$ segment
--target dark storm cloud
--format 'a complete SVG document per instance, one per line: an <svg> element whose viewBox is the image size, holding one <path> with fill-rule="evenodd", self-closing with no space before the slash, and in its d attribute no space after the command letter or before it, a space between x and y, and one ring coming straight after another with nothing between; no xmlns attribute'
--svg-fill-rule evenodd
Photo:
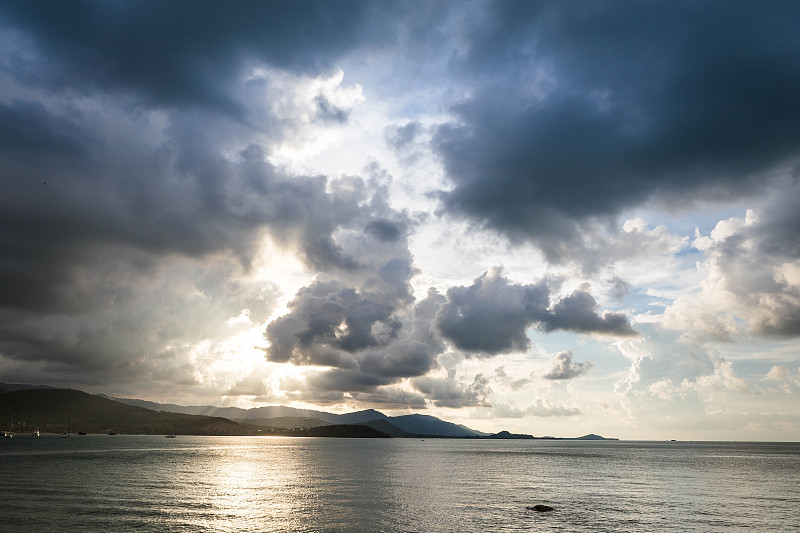
<svg viewBox="0 0 800 533"><path fill-rule="evenodd" d="M234 121L195 112L162 111L156 116L131 110L115 98L99 97L92 105L79 108L54 97L41 104L17 100L0 106L4 121L0 129L10 149L0 148L0 354L12 361L27 361L52 383L79 383L142 380L155 388L158 383L193 384L203 362L187 363L187 348L208 340L213 343L235 333L225 323L246 308L253 323L262 323L273 308L277 290L268 282L247 281L265 233L281 248L295 253L315 272L342 272L345 278L360 269L371 270L370 287L396 300L408 296L407 280L413 271L408 253L393 254L389 248L406 246L403 239L388 243L363 232L375 220L404 226L403 216L388 211L376 188L357 176L330 180L324 176L293 175L266 162L267 150L250 142L246 132ZM347 349L384 339L397 327L385 302L363 298L347 315L354 327L341 346ZM364 234L375 255L388 254L384 262L339 241L340 233ZM382 318L380 331L362 327L374 314Z"/></svg>
<svg viewBox="0 0 800 533"><path fill-rule="evenodd" d="M542 320L547 314L547 308L549 304L549 289L544 282L534 285L525 285L513 284L498 271L493 271L478 277L470 287L458 286L447 290L447 302L442 305L436 316L436 326L444 337L450 340L459 348L468 352L480 352L489 354L506 353L514 351L524 351L531 345L525 331L532 323Z"/></svg>
<svg viewBox="0 0 800 533"><path fill-rule="evenodd" d="M470 96L451 108L456 120L440 126L433 140L454 187L441 195L448 209L477 219L517 239L536 241L552 259L559 259L563 243L579 244L578 231L583 223L611 218L624 209L662 195L676 199L697 195L701 197L739 196L750 190L765 173L800 156L800 38L794 28L800 18L800 6L792 2L775 2L764 5L747 2L627 2L605 1L586 3L558 2L499 2L486 4L486 13L466 34L467 49L452 65L470 89Z"/></svg>
<svg viewBox="0 0 800 533"><path fill-rule="evenodd" d="M577 290L570 295L562 299L552 306L552 310L542 322L541 327L544 331L567 330L585 333L596 333L628 336L637 334L630 324L626 315L605 310L602 315L598 315L596 311L598 306L594 298L587 291Z"/></svg>
<svg viewBox="0 0 800 533"><path fill-rule="evenodd" d="M416 272L404 233L395 235L388 229L405 225L404 216L391 210L380 192L376 192L368 204L360 208L350 226L352 238L342 240L344 253L358 258L358 264L345 267L336 263L329 264L325 276L298 291L289 305L289 313L272 321L265 333L270 343L268 358L275 361L333 366L340 368L356 368L361 364L375 374L395 377L420 374L408 367L419 367L427 371L432 365L432 354L424 320L427 298L420 303L419 316L415 317L410 281ZM371 190L382 191L381 186L374 184ZM350 204L346 204L336 211L346 211ZM356 182L348 190L359 191ZM381 355L371 353L376 348ZM428 343L417 347L415 343Z"/></svg>
<svg viewBox="0 0 800 533"><path fill-rule="evenodd" d="M72 308L49 312L20 310L4 305L0 310L0 354L12 360L26 362L26 371L36 372L43 382L65 385L120 386L137 382L146 383L150 389L168 391L173 387L197 384L199 362L185 353L186 345L210 341L210 357L214 357L214 342L236 333L238 329L225 322L247 308L253 321L264 320L274 308L278 288L268 283L238 280L241 267L235 261L225 260L199 262L188 259L160 267L155 275L138 275L130 265L136 262L135 256L109 259L81 268L81 282L89 286L70 288L76 300Z"/></svg>
<svg viewBox="0 0 800 533"><path fill-rule="evenodd" d="M436 365L435 356L429 344L411 340L396 343L386 350L377 351L373 350L363 355L359 360L359 366L362 371L375 375L391 378L412 377L425 374Z"/></svg>
<svg viewBox="0 0 800 533"><path fill-rule="evenodd" d="M336 4L324 1L284 2L241 1L233 4L208 1L169 1L114 2L88 1L62 2L26 1L3 1L4 24L22 31L32 39L38 55L34 58L22 53L13 59L27 81L59 91L66 89L133 92L155 106L204 107L238 115L243 109L226 87L248 63L259 62L279 68L313 75L331 68L331 61L349 51L357 44L388 39L389 26L373 33L376 20L369 15L373 8L369 2L353 1Z"/></svg>
<svg viewBox="0 0 800 533"><path fill-rule="evenodd" d="M435 291L412 307L410 294L390 290L380 293L369 293L351 288L343 288L339 281L315 283L300 290L289 305L290 312L272 322L264 333L271 344L266 354L270 361L337 367L337 372L319 374L313 386L330 390L350 391L356 385L362 390L372 390L380 386L395 383L405 378L423 375L436 366L436 356L445 348L431 330L431 319L442 298Z"/></svg>
<svg viewBox="0 0 800 533"><path fill-rule="evenodd" d="M587 372L593 366L591 362L573 362L573 353L569 350L556 355L553 368L546 374L543 377L550 380L569 380L580 376Z"/></svg>
<svg viewBox="0 0 800 533"><path fill-rule="evenodd" d="M445 349L445 345L432 329L432 321L444 298L432 289L426 297L415 304L409 294L387 284L382 292L366 292L363 287L374 286L366 270L359 275L347 272L356 288L343 288L340 281L317 282L301 289L289 305L290 312L269 324L265 334L270 343L267 353L267 360L292 364L334 367L328 370L308 372L305 382L298 382L293 398L318 403L323 400L335 403L346 400L357 403L378 403L396 408L425 408L425 399L418 393L410 393L399 385L407 379L423 376L438 366L437 356ZM407 285L407 278L394 280L402 286ZM381 307L374 304L378 301L384 302Z"/></svg>
<svg viewBox="0 0 800 533"><path fill-rule="evenodd" d="M319 282L300 290L289 305L291 313L274 321L267 330L271 342L270 359L276 361L289 361L297 348L301 350L316 344L323 344L332 348L352 352L390 342L394 339L401 324L394 314L396 303L388 300L381 294L360 294L355 289L342 286L334 281L325 283ZM379 340L372 330L379 326L385 334L383 340Z"/></svg>
<svg viewBox="0 0 800 533"><path fill-rule="evenodd" d="M569 330L584 333L594 333L616 335L636 335L625 315L605 311L602 316L597 314L597 303L586 290L579 290L551 305L550 290L546 281L527 285L513 284L498 270L493 270L477 278L470 287L459 286L450 288L447 292L447 301L441 305L435 320L436 326L443 336L454 343L460 349L471 353L496 354L527 350L531 343L525 331L530 327L535 326L544 331Z"/></svg>
<svg viewBox="0 0 800 533"><path fill-rule="evenodd" d="M119 127L114 136L98 143L76 134L71 137L72 144L91 145L92 151L62 151L63 142L34 154L0 152L4 194L0 200L0 248L3 258L0 263L4 305L44 310L73 309L91 304L83 290L95 290L78 282L84 272L108 260L102 256L112 250L116 258L136 258L130 269L141 273L153 267L161 256L180 254L196 257L219 252L233 253L247 266L257 244L260 228L268 228L297 248L308 263L319 269L350 267L356 263L336 245L330 233L359 213L358 202L365 198L363 189L336 186L328 193L325 177L288 177L264 161L262 149L252 146L240 151L234 159L224 153L225 124L216 123L219 133L189 133L189 129L208 127L211 123L174 116L164 144L152 147L145 136L165 134L131 118L132 123L123 126L111 125L102 117L90 125L97 128ZM59 116L51 121L61 123Z"/></svg>
<svg viewBox="0 0 800 533"><path fill-rule="evenodd" d="M295 342L302 348L293 362L321 364L342 369L347 378L331 374L328 389L338 382L379 395L376 387L427 372L434 364L439 342L427 343L430 333L415 333L413 315L403 335L399 334L412 299L408 281L415 272L406 241L409 220L388 207L380 172L373 178L294 175L268 162L269 143L293 135L306 113L324 121L343 121L349 111L318 97L307 110L282 109L262 100L291 98L292 85L275 87L267 75L244 81L244 66L277 68L311 77L330 68L329 61L369 37L358 3L335 7L328 3L293 5L256 3L231 6L208 3L84 3L70 5L33 3L3 5L14 31L8 41L11 58L2 64L8 91L35 85L39 101L9 100L0 104L2 181L0 200L0 284L3 323L0 333L0 354L9 359L41 363L64 374L86 372L83 382L146 379L193 384L206 361L186 362L189 348L208 341L208 361L219 356L215 343L235 333L226 322L246 310L251 323L262 323L274 306L274 286L247 281L265 234L324 279L298 295L295 312L273 324L271 356L282 361L281 342ZM242 120L259 122L259 138Z"/></svg>
<svg viewBox="0 0 800 533"><path fill-rule="evenodd" d="M16 100L9 105L0 103L0 151L7 153L6 157L23 154L48 155L56 157L62 155L81 153L85 150L78 139L86 138L87 134L74 122L64 117L58 117L49 112L41 103Z"/></svg>
<svg viewBox="0 0 800 533"><path fill-rule="evenodd" d="M53 384L145 383L173 395L173 386L216 386L204 372L223 357L225 339L265 321L275 310L281 287L255 278L265 243L299 258L314 280L296 292L287 312L266 327L268 361L332 368L286 386L288 398L330 404L354 401L399 407L485 405L489 385L480 375L472 384L430 377L445 353L494 355L529 349L528 328L617 335L635 335L625 314L598 311L597 301L584 288L555 301L546 282L516 285L494 270L464 286L415 301L410 284L417 272L409 245L413 216L390 207L388 178L376 162L361 177L296 174L269 162L279 149L348 120L352 109L310 83L328 82L341 59L368 64L376 50L414 62L434 51L437 70L447 56L448 94L470 95L458 104L442 103L455 119L438 127L433 141L454 187L442 195L444 206L521 239L537 240L556 259L566 245L583 245L582 225L664 193L675 199L687 193L737 194L764 170L792 158L800 135L795 9L792 5L567 3L295 2L0 2L0 369L18 368ZM796 210L789 199L742 238L760 243L749 247L730 241L716 250L745 303L766 295L778 298L759 331L797 334L792 271L771 268L798 259ZM425 151L431 127L398 115L398 125L384 129L385 141L409 162ZM228 378L217 391L264 396L270 390L258 374ZM395 98L404 88L407 64L399 60L381 95ZM736 279L736 254L759 275ZM567 359L550 374L569 375L583 368ZM636 251L646 235L619 244ZM412 76L428 84L431 70L422 68ZM744 252L760 251L776 261L772 265ZM32 381L22 373L7 380ZM598 255L611 253L594 242Z"/></svg>

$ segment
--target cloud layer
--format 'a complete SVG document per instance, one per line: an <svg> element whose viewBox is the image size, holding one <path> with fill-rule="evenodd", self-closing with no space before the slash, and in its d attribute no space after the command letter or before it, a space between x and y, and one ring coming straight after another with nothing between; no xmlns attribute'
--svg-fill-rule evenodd
<svg viewBox="0 0 800 533"><path fill-rule="evenodd" d="M444 337L466 352L490 355L527 350L531 342L525 331L533 325L544 331L569 330L581 333L591 333L627 336L636 334L625 315L608 311L599 316L596 311L598 304L587 291L579 289L551 305L550 290L545 281L529 285L514 284L504 277L499 269L495 269L476 279L470 287L451 287L447 293L447 302L442 305L436 316L436 326Z"/></svg>
<svg viewBox="0 0 800 533"><path fill-rule="evenodd" d="M797 166L800 157L800 39L795 28L800 9L795 2L567 2L244 2L47 2L0 1L0 372L5 380L70 386L179 402L294 402L329 406L450 409L479 421L494 415L512 420L547 419L554 432L599 419L620 430L643 427L654 412L700 426L725 409L742 429L797 415L797 339L800 334L800 255Z"/></svg>
<svg viewBox="0 0 800 533"><path fill-rule="evenodd" d="M457 58L459 73L471 81L469 95L451 107L455 119L440 126L434 142L454 187L442 195L449 209L480 220L514 238L538 242L552 259L559 259L565 243L580 244L579 229L592 221L612 218L625 209L656 199L717 198L747 195L775 168L795 162L800 141L799 47L791 27L798 14L796 5L776 2L765 9L743 2L673 2L630 5L624 2L604 1L581 6L563 2L527 3L492 3L467 34L464 53Z"/></svg>

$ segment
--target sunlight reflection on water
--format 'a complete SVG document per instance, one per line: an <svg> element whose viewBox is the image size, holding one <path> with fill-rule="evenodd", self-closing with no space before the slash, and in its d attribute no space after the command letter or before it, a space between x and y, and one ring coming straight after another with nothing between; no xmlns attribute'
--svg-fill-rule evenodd
<svg viewBox="0 0 800 533"><path fill-rule="evenodd" d="M42 530L119 531L331 532L638 531L785 531L798 528L800 445L703 443L697 444L549 441L522 441L309 439L245 437L183 437L167 440L162 437L92 435L68 440L48 436L0 442L0 466L4 481L0 486L4 531ZM538 502L555 506L557 511L540 515L525 508Z"/></svg>

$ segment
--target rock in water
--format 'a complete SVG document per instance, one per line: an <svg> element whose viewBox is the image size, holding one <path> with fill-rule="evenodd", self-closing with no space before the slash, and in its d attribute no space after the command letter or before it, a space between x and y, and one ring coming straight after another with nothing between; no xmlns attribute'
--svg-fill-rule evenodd
<svg viewBox="0 0 800 533"><path fill-rule="evenodd" d="M531 510L538 512L547 512L554 511L554 508L546 505L536 504L538 505L530 506L526 507L526 509Z"/></svg>

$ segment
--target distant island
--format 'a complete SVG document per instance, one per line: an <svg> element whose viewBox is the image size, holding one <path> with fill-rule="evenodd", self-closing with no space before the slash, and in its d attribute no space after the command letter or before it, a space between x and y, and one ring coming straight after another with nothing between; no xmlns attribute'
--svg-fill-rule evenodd
<svg viewBox="0 0 800 533"><path fill-rule="evenodd" d="M0 384L0 400L0 421L13 420L14 427L4 428L8 431L22 433L37 430L43 433L62 433L70 429L75 433L182 435L251 435L307 437L499 439L592 440L612 440L593 434L573 438L539 437L502 431L492 434L482 432L428 415L414 414L391 417L372 409L343 414L338 414L281 406L273 406L248 409L207 406L183 406L172 404L162 404L135 399L119 398L90 394L79 390Z"/></svg>

